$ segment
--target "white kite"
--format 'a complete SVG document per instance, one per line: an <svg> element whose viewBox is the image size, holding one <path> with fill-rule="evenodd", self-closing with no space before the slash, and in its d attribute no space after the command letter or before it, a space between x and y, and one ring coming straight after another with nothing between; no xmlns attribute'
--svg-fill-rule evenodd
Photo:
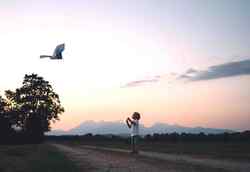
<svg viewBox="0 0 250 172"><path fill-rule="evenodd" d="M55 60L53 59L58 60L62 59L62 52L63 52L65 48L65 44L63 43L64 44L57 45L52 56L46 55L41 55L40 58L49 58Z"/></svg>

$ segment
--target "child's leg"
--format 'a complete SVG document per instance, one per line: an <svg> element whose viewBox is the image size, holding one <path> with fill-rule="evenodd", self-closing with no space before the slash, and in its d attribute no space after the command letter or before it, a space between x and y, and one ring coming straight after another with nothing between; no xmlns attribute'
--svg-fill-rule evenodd
<svg viewBox="0 0 250 172"><path fill-rule="evenodd" d="M132 153L135 152L135 136L131 136L131 149Z"/></svg>
<svg viewBox="0 0 250 172"><path fill-rule="evenodd" d="M137 147L138 141L138 136L131 136L131 149L132 153L138 153L138 145Z"/></svg>
<svg viewBox="0 0 250 172"><path fill-rule="evenodd" d="M134 152L137 153L138 153L138 144L139 136L134 136Z"/></svg>

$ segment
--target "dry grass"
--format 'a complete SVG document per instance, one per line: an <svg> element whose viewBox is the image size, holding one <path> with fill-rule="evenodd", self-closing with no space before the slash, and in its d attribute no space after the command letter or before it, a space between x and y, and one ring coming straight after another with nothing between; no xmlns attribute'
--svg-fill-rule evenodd
<svg viewBox="0 0 250 172"><path fill-rule="evenodd" d="M71 172L76 172L80 171L76 165L68 159L60 152L53 147L49 145L45 144L41 144L39 145L26 145L4 146L0 145L0 172L34 172L32 171L39 172L68 172L73 171Z"/></svg>

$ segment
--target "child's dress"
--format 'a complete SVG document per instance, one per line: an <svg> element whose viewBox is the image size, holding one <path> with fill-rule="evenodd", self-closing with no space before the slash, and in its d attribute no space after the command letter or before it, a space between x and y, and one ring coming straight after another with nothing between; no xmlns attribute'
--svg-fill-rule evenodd
<svg viewBox="0 0 250 172"><path fill-rule="evenodd" d="M138 136L139 134L139 120L137 120L133 119L132 126L131 136L133 137L134 136Z"/></svg>

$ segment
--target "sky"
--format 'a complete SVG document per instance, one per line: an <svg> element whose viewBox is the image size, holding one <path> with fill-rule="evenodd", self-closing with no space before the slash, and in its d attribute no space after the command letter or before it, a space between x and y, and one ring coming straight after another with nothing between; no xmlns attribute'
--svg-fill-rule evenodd
<svg viewBox="0 0 250 172"><path fill-rule="evenodd" d="M10 0L8 1L0 1L0 73L1 77L0 88L0 95L4 95L4 90L9 89L13 90L21 86L24 75L34 73L42 76L51 83L54 89L59 95L65 110L60 121L53 125L53 129L62 129L67 130L74 127L87 120L100 121L123 121L135 111L141 112L142 117L141 122L148 126L158 122L194 127L196 126L233 129L238 130L249 130L250 116L250 47L250 0L206 0L202 1L196 0L182 1L158 0L154 1L148 0L129 0L125 1L119 0L73 0L69 1L63 0L57 1L49 0L33 1L25 0L21 1ZM40 55L52 55L54 48L60 43L65 43L64 59L59 61L39 58Z"/></svg>

